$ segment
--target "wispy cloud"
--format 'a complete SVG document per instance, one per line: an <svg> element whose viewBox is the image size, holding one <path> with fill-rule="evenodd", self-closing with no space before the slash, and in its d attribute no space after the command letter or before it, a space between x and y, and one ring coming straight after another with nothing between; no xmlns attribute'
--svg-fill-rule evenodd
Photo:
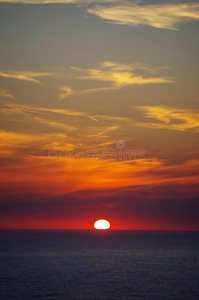
<svg viewBox="0 0 199 300"><path fill-rule="evenodd" d="M111 82L113 87L117 88L121 88L128 85L140 85L166 83L172 83L174 82L172 78L167 77L155 76L150 75L156 71L152 69L154 68L147 67L141 64L121 64L113 62L107 61L100 64L98 68L92 69L79 69L81 74L78 78L84 79L101 81L106 82Z"/></svg>
<svg viewBox="0 0 199 300"><path fill-rule="evenodd" d="M59 88L61 89L60 90L63 92L60 94L59 100L63 100L65 98L74 94L73 90L69 87L67 86L63 86Z"/></svg>
<svg viewBox="0 0 199 300"><path fill-rule="evenodd" d="M134 116L134 118L111 115L94 115L94 119L95 118L100 121L104 120L110 123L118 124L128 126L149 128L158 129L165 129L169 130L182 131L199 132L199 111L197 110L184 109L167 106L138 106L132 108L138 111L143 112L143 117L142 115Z"/></svg>
<svg viewBox="0 0 199 300"><path fill-rule="evenodd" d="M40 123L48 126L49 127L55 128L58 129L62 129L67 132L69 132L75 130L76 130L76 128L70 125L65 124L57 121L49 120L39 117L36 117L33 119Z"/></svg>
<svg viewBox="0 0 199 300"><path fill-rule="evenodd" d="M140 5L136 0L133 4L129 1L121 0L0 0L0 3L12 3L35 4L80 4L84 4L87 6L90 4L94 4L96 5L87 8L87 13L98 16L100 18L112 23L132 26L145 25L154 27L158 28L171 29L177 29L179 25L187 22L194 21L199 21L199 3L191 2L192 3L175 4L171 3L165 4L156 4Z"/></svg>
<svg viewBox="0 0 199 300"><path fill-rule="evenodd" d="M59 122L59 116L62 117L66 116L71 117L88 118L94 121L106 121L109 127L112 128L113 124L129 126L144 127L148 128L173 130L180 131L188 131L199 132L199 111L195 110L185 109L176 108L167 106L138 106L133 108L139 111L143 112L143 117L138 115L138 118L134 118L124 117L112 115L93 115L91 116L88 112L84 112L67 109L59 109L55 108L39 107L27 105L23 105L14 103L7 103L1 106L1 113L6 115L15 114L20 114L25 115L30 117L33 116L35 120L39 122L47 125L51 127L56 127L60 129L64 129L68 131L74 130L76 128L70 124L64 123ZM56 120L49 119L50 114L58 117L58 119Z"/></svg>
<svg viewBox="0 0 199 300"><path fill-rule="evenodd" d="M39 84L40 84L40 81L35 78L37 78L49 76L55 75L56 74L45 72L34 72L24 71L20 72L10 71L0 71L0 77L3 77L8 78L21 80L33 82Z"/></svg>
<svg viewBox="0 0 199 300"><path fill-rule="evenodd" d="M73 4L95 3L117 2L119 0L0 0L0 3L16 3L33 4L49 4L53 3L62 4L68 4L75 3Z"/></svg>
<svg viewBox="0 0 199 300"><path fill-rule="evenodd" d="M39 133L32 132L26 133L0 130L0 145L1 149L0 153L0 157L13 157L13 153L18 156L22 156L25 154L30 157L33 155L44 155L46 151L42 154L42 150L56 147L58 146L63 148L69 146L67 143L67 136L62 133L45 133L47 132Z"/></svg>
<svg viewBox="0 0 199 300"><path fill-rule="evenodd" d="M126 1L119 4L108 6L102 5L98 5L88 9L88 12L112 23L132 26L145 25L154 27L158 28L171 29L177 29L179 25L191 21L199 21L199 3L167 4L158 4L144 5L140 5L136 3L130 3Z"/></svg>
<svg viewBox="0 0 199 300"><path fill-rule="evenodd" d="M81 90L74 90L70 87L66 86L62 86L60 89L63 93L60 94L59 100L62 100L66 98L67 97L74 95L83 95L93 93L104 91L116 89L115 87L105 87L89 89Z"/></svg>
<svg viewBox="0 0 199 300"><path fill-rule="evenodd" d="M20 149L21 156L16 155L14 161L10 159L9 165L9 157L13 159L12 153L7 153L7 162L1 169L2 184L10 184L10 191L17 190L21 187L23 188L28 186L29 191L35 193L35 185L38 191L46 190L50 195L53 189L55 194L63 194L77 190L121 188L130 188L142 186L144 181L147 186L156 185L156 186L174 183L183 184L198 183L198 172L199 160L193 160L176 165L171 166L165 161L155 158L148 160L121 161L116 160L84 159L70 158L72 159L65 158L52 160L46 155L33 155L31 149L35 147L46 149L46 147L51 141L63 143L63 136L47 135L41 135L35 136L22 134L18 134L11 132L0 132L0 143L3 149L14 150ZM28 152L23 156L22 145L24 145L24 150L28 146ZM6 155L2 155L4 160Z"/></svg>
<svg viewBox="0 0 199 300"><path fill-rule="evenodd" d="M181 109L171 107L159 106L141 106L143 107L139 107L136 109L143 111L146 118L152 120L148 123L139 123L136 125L153 128L166 129L182 131L192 131L199 132L199 111L195 110Z"/></svg>
<svg viewBox="0 0 199 300"><path fill-rule="evenodd" d="M27 105L23 105L14 103L7 103L2 105L0 111L1 113L6 115L11 114L25 114L30 115L34 113L36 114L37 120L41 122L42 119L38 116L43 113L44 114L53 114L59 116L79 117L84 117L92 119L96 121L96 119L85 112L78 111L67 109L62 109L43 107L39 107ZM47 122L46 120L46 124L50 124L50 126L56 126L57 122ZM67 128L74 129L72 126L67 126ZM58 127L62 126L58 124Z"/></svg>
<svg viewBox="0 0 199 300"><path fill-rule="evenodd" d="M1 89L0 87L0 98L6 98L13 99L14 97L10 91L6 89Z"/></svg>
<svg viewBox="0 0 199 300"><path fill-rule="evenodd" d="M33 4L42 4L59 3L76 3L89 2L85 0L86 1L80 0L0 0L0 2L11 3L16 3Z"/></svg>
<svg viewBox="0 0 199 300"><path fill-rule="evenodd" d="M16 137L13 142L17 145L12 147L13 143L10 146L5 142L1 152L4 155L9 155L10 152L15 153L22 153L22 155L32 149L30 152L39 155L46 155L47 151L54 149L55 147L61 151L65 149L70 150L71 148L76 149L102 149L105 142L111 144L116 142L114 138L114 133L119 127L107 122L101 122L98 124L98 119L90 114L85 112L63 109L39 107L35 107L27 105L23 105L12 103L5 103L7 104L1 105L0 116L2 120L6 123L8 118L11 123L15 124L14 134L9 137L8 135L8 140L12 137ZM20 139L22 133L24 135L24 139ZM5 141L6 131L5 129L4 139ZM26 124L25 129L23 126L24 122Z"/></svg>
<svg viewBox="0 0 199 300"><path fill-rule="evenodd" d="M72 90L72 88L67 86L63 86L60 88L63 92L60 96L60 100L72 95L81 95L85 94L116 89L120 89L126 86L131 85L142 85L155 84L170 83L174 83L173 78L164 76L159 76L156 74L164 69L168 69L170 67L166 67L154 68L140 63L130 64L122 64L114 62L105 61L96 68L90 69L82 69L78 67L72 67L70 68L79 74L74 76L79 79L94 80L109 83L111 83L111 86L102 87L96 88L90 88L83 90Z"/></svg>

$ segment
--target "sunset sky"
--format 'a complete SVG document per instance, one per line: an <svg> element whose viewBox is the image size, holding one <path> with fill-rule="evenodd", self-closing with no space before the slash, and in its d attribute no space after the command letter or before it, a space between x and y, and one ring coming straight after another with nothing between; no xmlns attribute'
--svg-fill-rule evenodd
<svg viewBox="0 0 199 300"><path fill-rule="evenodd" d="M0 157L1 161L0 176L0 228L88 229L93 228L93 223L100 218L109 220L112 229L199 230L199 151L199 37L199 1L174 1L73 0L0 0L0 116L1 120L0 141Z"/></svg>

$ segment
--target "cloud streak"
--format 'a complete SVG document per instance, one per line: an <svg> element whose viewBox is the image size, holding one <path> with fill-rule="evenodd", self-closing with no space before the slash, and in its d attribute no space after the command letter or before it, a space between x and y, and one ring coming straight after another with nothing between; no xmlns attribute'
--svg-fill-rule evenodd
<svg viewBox="0 0 199 300"><path fill-rule="evenodd" d="M172 78L157 76L153 76L150 74L156 71L152 69L154 68L147 67L141 64L121 64L114 62L106 61L99 65L99 67L94 69L85 69L87 70L79 69L79 72L82 74L77 78L92 80L94 80L112 83L112 86L116 88L121 88L128 85L142 85L151 84L168 83L172 83L174 82Z"/></svg>
<svg viewBox="0 0 199 300"><path fill-rule="evenodd" d="M59 3L69 4L72 3L78 3L76 4L80 3L89 2L85 0L81 1L83 0L0 0L0 4L1 2L4 3L15 3L32 4L42 4Z"/></svg>
<svg viewBox="0 0 199 300"><path fill-rule="evenodd" d="M144 123L141 125L145 127L174 130L181 131L190 131L199 132L199 111L195 110L181 109L171 107L161 106L141 106L143 107L139 107L136 109L143 111L146 118L148 119L149 118L153 120L149 123Z"/></svg>
<svg viewBox="0 0 199 300"><path fill-rule="evenodd" d="M70 96L75 95L83 95L99 92L110 90L113 90L117 88L113 87L105 87L89 89L81 90L74 90L70 87L66 86L63 86L59 89L64 92L60 94L59 100L62 100Z"/></svg>
<svg viewBox="0 0 199 300"><path fill-rule="evenodd" d="M72 95L81 95L109 90L120 89L126 86L135 85L161 84L166 83L174 83L173 78L164 76L160 76L156 75L159 71L164 69L168 69L168 67L153 68L140 63L130 64L122 64L114 62L105 61L96 68L89 69L83 69L76 67L71 67L72 71L73 70L80 75L75 75L76 79L88 80L92 80L102 82L110 83L112 85L110 86L81 90L72 90L72 88L67 86L63 86L59 89L63 91L61 94L59 99L61 100Z"/></svg>
<svg viewBox="0 0 199 300"><path fill-rule="evenodd" d="M84 4L96 3L117 2L117 0L0 0L0 3L15 3L32 4L66 4Z"/></svg>
<svg viewBox="0 0 199 300"><path fill-rule="evenodd" d="M192 21L199 21L199 3L172 4L163 4L143 5L139 5L136 3L123 2L121 5L114 5L108 6L102 5L98 5L88 9L88 13L98 16L100 18L112 23L133 26L144 25L151 26L156 28L169 29L176 30L180 24Z"/></svg>
<svg viewBox="0 0 199 300"><path fill-rule="evenodd" d="M56 74L45 72L34 72L24 71L20 72L10 71L9 72L5 71L0 71L0 77L2 77L12 79L16 79L25 81L29 81L37 84L41 84L41 82L36 78L51 76L55 75Z"/></svg>
<svg viewBox="0 0 199 300"><path fill-rule="evenodd" d="M53 131L61 132L65 134L70 134L70 137L72 137L70 133L74 131L79 131L83 132L85 128L82 128L82 121L86 129L86 134L88 134L87 126L90 126L88 121L89 119L96 122L99 121L95 117L86 112L77 111L68 109L60 109L43 107L39 107L27 105L18 104L14 103L7 103L1 105L0 112L2 118L9 119L13 121L17 124L21 121L27 122L27 118L31 125L31 131L37 134L43 133L43 130L48 133L49 132L49 128L54 129ZM39 131L37 124L40 123ZM95 127L93 129L95 132ZM83 133L81 133L82 138Z"/></svg>
<svg viewBox="0 0 199 300"><path fill-rule="evenodd" d="M64 116L83 117L88 117L87 113L83 112L76 111L68 109L63 109L39 107L27 105L23 105L14 103L8 103L4 105L2 105L1 112L4 113L10 112L11 113L34 113L32 112L38 113L42 113L42 112L46 113L50 113Z"/></svg>
<svg viewBox="0 0 199 300"><path fill-rule="evenodd" d="M60 90L63 92L60 94L59 100L63 100L65 98L74 94L73 90L69 87L67 86L63 86L59 88L61 89Z"/></svg>
<svg viewBox="0 0 199 300"><path fill-rule="evenodd" d="M6 98L13 99L14 97L10 91L6 89L1 89L0 87L0 98Z"/></svg>
<svg viewBox="0 0 199 300"><path fill-rule="evenodd" d="M0 3L39 4L41 5L48 4L83 4L87 6L90 4L94 4L96 5L87 8L87 12L111 23L132 26L145 25L163 29L170 29L174 30L178 29L179 25L192 21L199 21L199 3L192 2L190 3L175 4L171 3L165 4L157 4L141 5L137 3L130 3L129 1L109 0L0 0Z"/></svg>

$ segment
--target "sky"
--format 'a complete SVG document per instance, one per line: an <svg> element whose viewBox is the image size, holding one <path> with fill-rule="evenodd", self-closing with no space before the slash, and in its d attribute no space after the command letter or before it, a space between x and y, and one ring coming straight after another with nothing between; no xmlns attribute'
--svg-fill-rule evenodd
<svg viewBox="0 0 199 300"><path fill-rule="evenodd" d="M199 206L199 157L198 153L199 141L199 84L199 41L198 37L199 25L199 1L182 1L68 0L0 0L0 118L1 122L0 137L0 229L92 229L95 221L100 218L109 220L112 229L155 230L199 230L198 210Z"/></svg>

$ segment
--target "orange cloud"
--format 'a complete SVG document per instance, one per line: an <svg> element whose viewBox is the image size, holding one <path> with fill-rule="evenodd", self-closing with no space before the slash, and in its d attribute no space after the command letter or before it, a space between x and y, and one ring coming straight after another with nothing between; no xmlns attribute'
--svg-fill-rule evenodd
<svg viewBox="0 0 199 300"><path fill-rule="evenodd" d="M80 190L90 190L124 188L143 185L148 186L154 185L155 186L171 184L178 184L199 183L199 176L198 172L199 160L191 160L180 165L167 165L166 162L155 159L136 160L128 161L89 159L84 158L80 159L69 157L55 157L41 156L27 155L23 156L13 156L12 160L12 164L8 164L1 168L1 185L5 186L8 185L12 186L13 192L17 186L21 189L27 187L34 192L41 193L62 194Z"/></svg>

